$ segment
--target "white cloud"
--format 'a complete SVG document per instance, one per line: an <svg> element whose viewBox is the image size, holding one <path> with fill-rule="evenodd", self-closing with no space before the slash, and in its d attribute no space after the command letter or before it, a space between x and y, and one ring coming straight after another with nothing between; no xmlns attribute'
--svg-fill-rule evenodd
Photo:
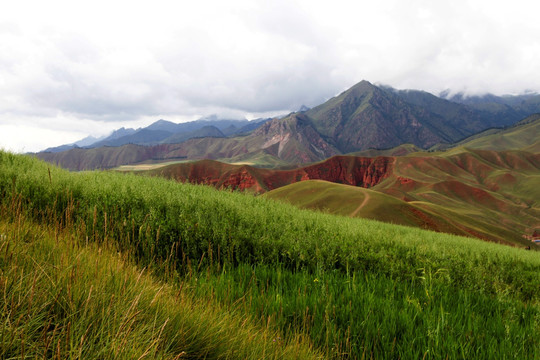
<svg viewBox="0 0 540 360"><path fill-rule="evenodd" d="M11 2L3 7L0 18L0 147L12 143L28 149L39 143L56 144L77 140L76 136L96 133L115 125L148 123L161 117L181 121L217 112L249 116L297 109L302 103L312 107L363 79L403 88L416 88L434 92L449 88L474 92L516 93L526 89L540 91L540 73L536 70L540 51L540 23L535 18L540 6L532 0L505 2L472 1L436 2L424 0L350 1L218 1L112 1L75 2L50 0Z"/></svg>

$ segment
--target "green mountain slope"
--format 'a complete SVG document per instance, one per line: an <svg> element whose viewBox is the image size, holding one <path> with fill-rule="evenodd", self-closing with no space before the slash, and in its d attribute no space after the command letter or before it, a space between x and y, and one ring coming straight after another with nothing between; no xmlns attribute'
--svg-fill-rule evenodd
<svg viewBox="0 0 540 360"><path fill-rule="evenodd" d="M439 132L433 124L443 123L442 119L432 114L427 114L425 110L414 107L406 103L398 96L382 90L366 81L363 81L345 92L310 110L305 113L312 121L317 130L344 153L374 148L387 148L397 146L404 143L411 143L423 147L442 141L449 141L460 136L450 127L446 127L445 132Z"/></svg>
<svg viewBox="0 0 540 360"><path fill-rule="evenodd" d="M516 125L506 129L492 129L487 132L479 134L473 138L464 140L457 145L475 149L494 150L522 150L534 153L540 153L540 114L534 114L517 123Z"/></svg>
<svg viewBox="0 0 540 360"><path fill-rule="evenodd" d="M1 319L4 324L1 332L0 357L4 359L46 357L64 359L70 358L89 359L133 359L149 357L156 359L205 358L226 359L260 359L266 356L288 359L316 359L321 357L306 343L299 341L283 342L278 348L273 340L282 337L281 333L256 325L253 320L223 307L215 300L201 301L186 288L177 287L172 276L167 283L157 274L133 265L126 255L121 256L110 247L99 247L95 244L86 245L74 227L63 228L57 224L41 225L25 220L7 222L4 207L0 221L0 267L2 274L0 288L5 295L0 301Z"/></svg>

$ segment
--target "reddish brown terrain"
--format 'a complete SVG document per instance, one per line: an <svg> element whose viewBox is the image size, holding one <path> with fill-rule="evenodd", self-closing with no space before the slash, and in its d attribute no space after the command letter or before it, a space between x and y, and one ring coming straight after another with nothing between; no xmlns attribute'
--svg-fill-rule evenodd
<svg viewBox="0 0 540 360"><path fill-rule="evenodd" d="M523 243L523 235L540 226L540 202L537 185L540 181L540 154L517 151L461 150L437 155L426 153L400 157L385 156L371 157L337 156L311 165L288 170L261 169L246 165L232 165L210 160L171 165L149 171L151 175L169 178L179 181L210 185L220 189L242 190L260 194L295 183L307 180L319 180L371 189L414 205L413 211L435 214L438 221L425 221L421 227L440 231L452 227L462 233L483 239L506 243ZM385 221L392 218L381 214L393 212L390 203L379 205L379 217ZM418 217L417 213L411 215Z"/></svg>

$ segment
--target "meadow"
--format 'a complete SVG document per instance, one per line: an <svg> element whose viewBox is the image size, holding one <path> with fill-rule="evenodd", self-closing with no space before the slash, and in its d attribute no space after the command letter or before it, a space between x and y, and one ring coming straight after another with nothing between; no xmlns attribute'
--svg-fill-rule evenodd
<svg viewBox="0 0 540 360"><path fill-rule="evenodd" d="M2 322L0 348L2 354L39 356L45 343L53 344L71 358L89 358L100 342L109 345L107 354L96 358L114 358L113 353L144 347L137 357L129 353L120 356L126 358L171 354L180 358L274 358L293 357L418 359L461 358L539 358L540 348L537 336L540 329L540 256L536 253L476 240L361 219L352 219L303 210L251 195L147 177L111 172L71 173L29 157L0 152L0 184L2 227L1 294ZM32 263L51 264L49 248L55 244L56 256L93 265L105 253L109 260L67 277L55 287L69 294L40 290L50 308L28 303L28 296L47 275ZM133 298L121 298L125 265L134 279L146 268L148 287L163 285L163 291L154 291L138 313L133 311ZM194 330L188 344L180 342L176 330L188 322L219 325L227 330ZM93 306L96 313L113 302L117 307L111 330L107 330L98 316L86 316L85 306ZM91 298L92 281L108 281L115 270L122 276L100 292L105 300ZM135 344L154 329L154 338L136 347L114 341L129 328ZM167 302L178 292L190 305L163 305L160 315L150 312L157 301ZM81 332L72 335L74 321L82 321L80 329L100 329L89 341L95 348L76 347L90 338ZM180 308L200 308L190 320L178 314ZM74 293L67 284L78 282L77 301L66 302ZM114 262L121 261L114 269L94 271ZM32 247L44 248L24 260ZM83 261L77 252L88 253L89 259ZM143 344L154 344L147 355ZM65 338L57 339L63 329Z"/></svg>

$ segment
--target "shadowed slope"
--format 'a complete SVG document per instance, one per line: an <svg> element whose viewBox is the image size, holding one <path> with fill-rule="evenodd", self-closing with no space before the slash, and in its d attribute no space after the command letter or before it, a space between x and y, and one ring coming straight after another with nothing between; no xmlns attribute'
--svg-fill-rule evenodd
<svg viewBox="0 0 540 360"><path fill-rule="evenodd" d="M426 148L438 143L452 143L477 132L498 124L489 117L483 117L477 112L466 106L448 101L422 91L401 91L375 86L366 81L362 81L346 91L305 113L312 121L316 130L331 143L344 153L364 150L370 148L385 149L407 143Z"/></svg>

